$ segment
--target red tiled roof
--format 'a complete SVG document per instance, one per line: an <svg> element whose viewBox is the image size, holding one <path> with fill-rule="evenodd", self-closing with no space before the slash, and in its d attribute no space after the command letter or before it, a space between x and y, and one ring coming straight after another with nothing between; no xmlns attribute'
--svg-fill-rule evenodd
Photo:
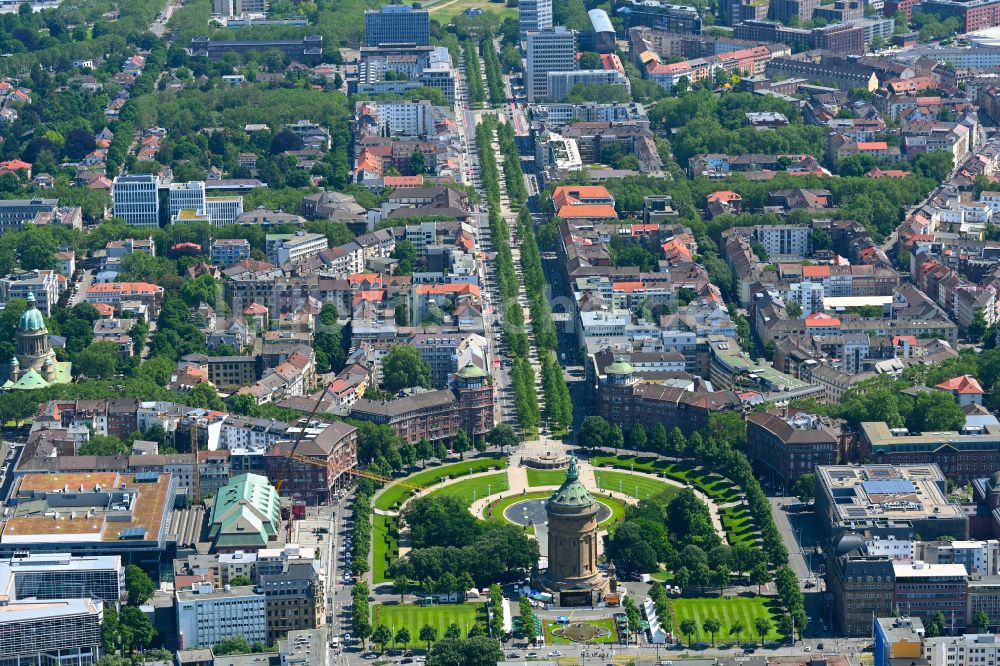
<svg viewBox="0 0 1000 666"><path fill-rule="evenodd" d="M963 375L951 379L936 385L936 388L940 388L949 391L955 392L959 394L976 395L980 395L984 393L978 381L973 377L969 375Z"/></svg>

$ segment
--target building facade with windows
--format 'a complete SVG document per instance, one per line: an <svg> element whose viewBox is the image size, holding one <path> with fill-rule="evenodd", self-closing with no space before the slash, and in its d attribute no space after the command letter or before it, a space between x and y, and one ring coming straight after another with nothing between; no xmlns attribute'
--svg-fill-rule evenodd
<svg viewBox="0 0 1000 666"><path fill-rule="evenodd" d="M89 599L62 599L20 601L0 605L0 663L13 666L93 666L98 661L101 642L101 627L104 609L102 601Z"/></svg>
<svg viewBox="0 0 1000 666"><path fill-rule="evenodd" d="M131 226L152 228L159 227L159 208L158 181L155 175L146 174L116 176L112 184L113 212L114 216L124 219Z"/></svg>
<svg viewBox="0 0 1000 666"><path fill-rule="evenodd" d="M200 582L193 584L192 589L175 591L175 603L179 644L182 649L212 646L229 637L243 637L249 644L267 642L267 633L264 595L256 593L254 586L226 586L217 589L210 583Z"/></svg>

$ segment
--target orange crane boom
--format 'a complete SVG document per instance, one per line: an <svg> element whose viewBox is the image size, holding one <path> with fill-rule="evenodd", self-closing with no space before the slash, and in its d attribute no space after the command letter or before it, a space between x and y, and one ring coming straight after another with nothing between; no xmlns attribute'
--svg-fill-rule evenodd
<svg viewBox="0 0 1000 666"><path fill-rule="evenodd" d="M287 457L296 461L303 463L327 468L329 473L345 473L364 478L366 478L390 485L395 484L414 490L424 490L426 487L399 480L393 477L389 477L336 464L332 461L326 462L293 452L287 453Z"/></svg>

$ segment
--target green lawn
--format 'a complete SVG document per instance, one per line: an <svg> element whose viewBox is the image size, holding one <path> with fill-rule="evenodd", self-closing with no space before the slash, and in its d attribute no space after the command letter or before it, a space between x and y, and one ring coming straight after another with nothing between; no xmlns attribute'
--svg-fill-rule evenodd
<svg viewBox="0 0 1000 666"><path fill-rule="evenodd" d="M614 621L611 617L593 620L586 620L585 623L596 626L607 628L611 633L607 636L594 639L593 643L612 643L617 642L617 635L615 631ZM545 641L548 644L569 644L574 642L569 639L554 635L552 631L565 625L549 621L544 623Z"/></svg>
<svg viewBox="0 0 1000 666"><path fill-rule="evenodd" d="M474 458L453 464L433 466L403 479L407 483L423 487L431 486L446 477L453 477L480 472L493 468L506 468L506 458L486 457L484 458ZM376 509L385 510L392 510L412 495L414 490L396 483L387 487L375 500L374 505Z"/></svg>
<svg viewBox="0 0 1000 666"><path fill-rule="evenodd" d="M566 472L563 470L548 470L528 469L527 472L528 485L531 487L560 486L566 478Z"/></svg>
<svg viewBox="0 0 1000 666"><path fill-rule="evenodd" d="M485 623L485 605L481 603L466 603L462 604L445 604L434 606L422 606L409 604L401 605L382 604L373 606L373 628L381 623L397 632L403 626L407 627L413 639L413 645L419 644L418 637L420 629L426 624L438 628L438 638L442 638L451 623L456 623L462 630L464 635L478 621Z"/></svg>
<svg viewBox="0 0 1000 666"><path fill-rule="evenodd" d="M758 533L748 510L744 505L737 505L720 510L720 517L728 538L731 544L741 543L756 544Z"/></svg>
<svg viewBox="0 0 1000 666"><path fill-rule="evenodd" d="M479 499L508 490L508 481L506 472L499 472L494 474L490 474L453 483L429 494L435 497L453 497L459 499L466 507Z"/></svg>
<svg viewBox="0 0 1000 666"><path fill-rule="evenodd" d="M621 492L637 499L646 499L653 498L665 503L669 502L674 496L680 492L681 488L657 480L622 472L595 470L598 487L602 489Z"/></svg>
<svg viewBox="0 0 1000 666"><path fill-rule="evenodd" d="M487 12L497 14L500 22L509 17L517 19L517 10L506 6L506 2L491 2L487 0L440 0L435 3L425 7L430 10L431 17L439 21L443 27L453 21L455 17L462 14L468 8L480 8Z"/></svg>
<svg viewBox="0 0 1000 666"><path fill-rule="evenodd" d="M697 622L700 632L691 638L696 642L701 641L710 642L712 636L701 630L702 622L708 618L717 618L723 627L716 637L717 644L737 642L737 636L730 637L729 632L730 628L736 620L740 620L745 627L741 642L760 642L754 628L754 620L758 617L765 617L772 621L771 631L766 636L766 640L776 640L780 638L776 628L776 619L770 607L778 605L777 599L772 597L746 597L740 596L727 599L722 597L684 598L673 599L672 603L679 627L684 620L690 618ZM682 636L686 644L688 637Z"/></svg>
<svg viewBox="0 0 1000 666"><path fill-rule="evenodd" d="M379 514L374 515L372 540L373 544L373 567L372 574L374 585L387 582L385 571L389 564L399 557L398 542L398 524L397 519Z"/></svg>

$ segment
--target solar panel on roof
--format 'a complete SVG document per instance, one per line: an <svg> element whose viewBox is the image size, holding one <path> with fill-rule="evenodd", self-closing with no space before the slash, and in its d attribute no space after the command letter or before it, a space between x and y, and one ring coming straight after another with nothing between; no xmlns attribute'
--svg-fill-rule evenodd
<svg viewBox="0 0 1000 666"><path fill-rule="evenodd" d="M120 535L120 539L141 539L146 537L146 527L129 527L121 530Z"/></svg>
<svg viewBox="0 0 1000 666"><path fill-rule="evenodd" d="M862 518L868 515L866 509L859 507L848 507L844 510L848 517L857 518Z"/></svg>
<svg viewBox="0 0 1000 666"><path fill-rule="evenodd" d="M134 475L135 482L139 483L148 482L155 482L159 480L159 472L139 472Z"/></svg>
<svg viewBox="0 0 1000 666"><path fill-rule="evenodd" d="M911 481L903 479L886 479L884 480L874 480L862 482L862 486L866 493L870 494L907 494L915 492L915 487Z"/></svg>

